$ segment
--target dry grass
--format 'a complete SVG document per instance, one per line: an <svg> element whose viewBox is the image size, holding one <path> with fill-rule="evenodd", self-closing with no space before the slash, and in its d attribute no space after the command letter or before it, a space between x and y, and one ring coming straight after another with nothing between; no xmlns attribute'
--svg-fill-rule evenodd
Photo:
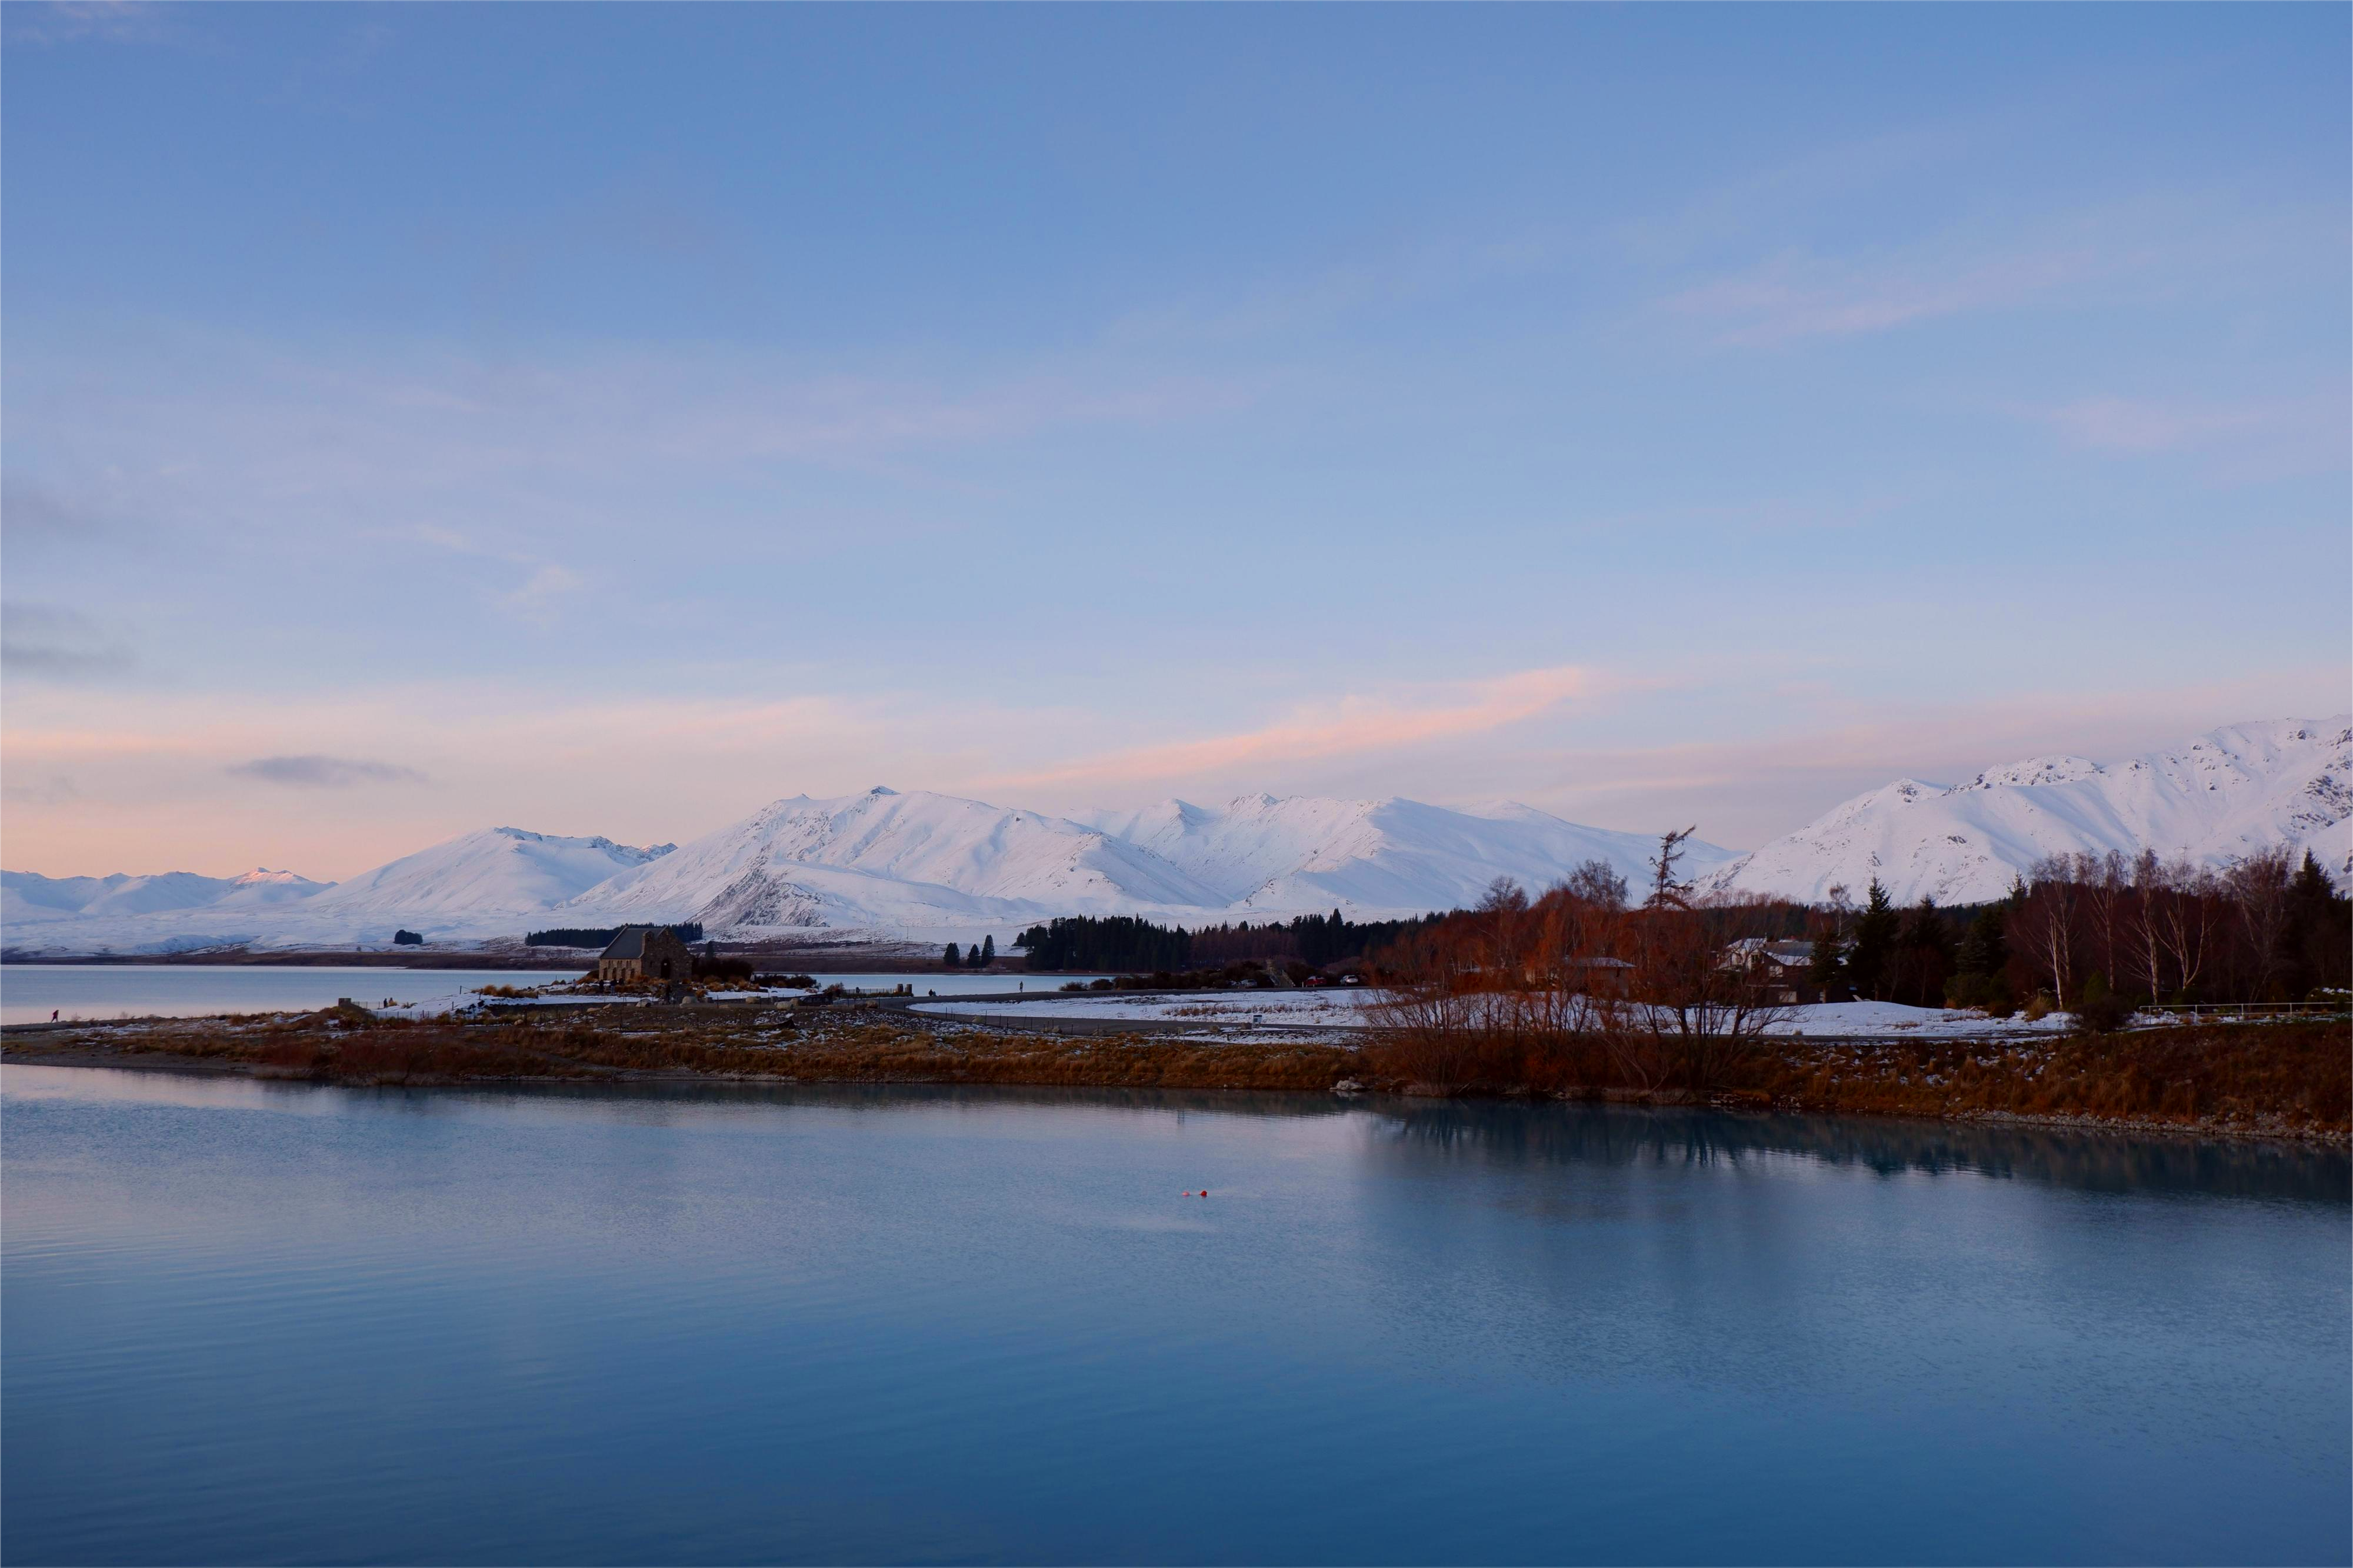
<svg viewBox="0 0 2353 1568"><path fill-rule="evenodd" d="M1965 1042L1862 1047L1820 1045L1777 1053L1757 1066L1752 1086L1784 1102L1808 1109L1935 1116L1994 1113L2025 1116L2071 1116L2236 1130L2345 1133L2353 1126L2353 1030L2339 1023L2171 1028L2006 1046Z"/></svg>
<svg viewBox="0 0 2353 1568"><path fill-rule="evenodd" d="M2224 1131L2266 1131L2344 1137L2353 1126L2353 1029L2338 1022L2189 1027L2022 1042L1921 1041L1892 1046L1807 1042L1772 1043L1736 1062L1715 1088L1722 1100L1813 1111L1950 1117L1993 1115L2082 1118ZM1630 1088L1613 1057L1596 1040L1565 1036L1549 1040L1471 1036L1436 1041L1400 1037L1366 1051L1367 1068L1391 1084L1439 1085L1453 1092L1532 1092L1574 1096Z"/></svg>
<svg viewBox="0 0 2353 1568"><path fill-rule="evenodd" d="M729 1019L630 1020L637 1027L533 1020L474 1024L385 1020L333 1010L259 1026L217 1020L153 1023L11 1040L9 1056L31 1062L45 1055L150 1054L245 1065L264 1074L343 1083L427 1084L499 1079L595 1079L682 1076L874 1083L891 1082L1326 1090L1347 1073L1353 1053L1333 1046L1180 1041L1134 1035L1066 1038L935 1029L903 1020L854 1013L807 1022L753 1013Z"/></svg>
<svg viewBox="0 0 2353 1568"><path fill-rule="evenodd" d="M538 1018L467 1023L380 1020L357 1007L262 1023L219 1020L162 1021L11 1037L9 1059L90 1061L156 1054L264 1074L339 1083L429 1084L505 1079L594 1080L688 1077L828 1082L967 1084L1324 1091L1348 1077L1382 1089L1581 1097L1630 1089L1609 1054L1592 1039L1452 1038L1440 1047L1398 1036L1354 1051L1335 1045L1180 1039L1138 1035L1062 1037L992 1033L876 1011L649 1016L616 1022ZM1715 1089L1719 1101L1810 1111L1942 1118L1995 1116L2083 1118L2211 1131L2258 1131L2344 1139L2353 1123L2353 1030L2338 1022L2192 1027L2028 1042L1911 1042L1899 1047L1778 1042L1738 1060Z"/></svg>

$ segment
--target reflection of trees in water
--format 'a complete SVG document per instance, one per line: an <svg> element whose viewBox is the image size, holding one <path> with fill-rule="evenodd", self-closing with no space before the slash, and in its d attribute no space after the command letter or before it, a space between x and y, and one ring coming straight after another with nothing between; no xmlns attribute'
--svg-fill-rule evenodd
<svg viewBox="0 0 2353 1568"><path fill-rule="evenodd" d="M737 1084L704 1081L615 1087L556 1085L499 1089L355 1091L413 1100L423 1111L459 1097L743 1107L761 1104L883 1113L926 1110L1063 1109L1284 1119L1365 1115L1377 1131L1372 1144L1497 1163L1577 1163L1602 1166L1735 1164L1750 1156L1794 1155L1883 1174L1968 1173L2103 1192L2175 1192L2211 1195L2353 1204L2353 1159L2343 1150L2256 1139L2204 1141L2042 1128L1814 1116L1746 1116L1708 1111L1519 1102L1348 1100L1321 1095L1175 1089L897 1084Z"/></svg>
<svg viewBox="0 0 2353 1568"><path fill-rule="evenodd" d="M1200 1089L901 1083L745 1083L719 1080L680 1080L615 1085L564 1083L502 1085L493 1089L361 1091L406 1095L426 1105L455 1096L598 1103L630 1102L710 1107L767 1105L884 1113L949 1108L988 1109L1022 1108L1194 1113L1255 1118L1331 1118L1347 1113L1356 1103L1320 1094Z"/></svg>
<svg viewBox="0 0 2353 1568"><path fill-rule="evenodd" d="M2257 1139L2204 1141L2043 1128L1808 1116L1744 1116L1708 1111L1581 1106L1382 1101L1376 1112L1389 1139L1401 1148L1504 1163L1715 1165L1763 1155L1798 1155L1835 1166L1858 1166L1882 1174L1966 1173L2101 1192L2158 1192L2353 1204L2353 1161L2344 1150Z"/></svg>

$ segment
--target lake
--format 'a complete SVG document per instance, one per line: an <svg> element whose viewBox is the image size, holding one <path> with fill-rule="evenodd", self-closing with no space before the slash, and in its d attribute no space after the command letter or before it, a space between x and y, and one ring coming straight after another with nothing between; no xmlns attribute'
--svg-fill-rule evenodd
<svg viewBox="0 0 2353 1568"><path fill-rule="evenodd" d="M2345 1563L2353 1554L2348 1162L2340 1151L1932 1125L1569 1107L1168 1093L696 1086L665 1093L353 1089L12 1065L0 1078L0 1555L20 1563L1515 1562Z"/></svg>
<svg viewBox="0 0 2353 1568"><path fill-rule="evenodd" d="M320 1009L345 996L371 1005L388 997L406 1005L492 984L533 986L565 977L564 972L329 966L198 964L0 964L0 1025L47 1021L54 1009L71 1021L152 1016L171 1017ZM944 994L1014 994L1025 991L1053 991L1069 980L1092 976L952 973L945 971L928 973L847 973L818 975L821 983L881 991L903 983Z"/></svg>

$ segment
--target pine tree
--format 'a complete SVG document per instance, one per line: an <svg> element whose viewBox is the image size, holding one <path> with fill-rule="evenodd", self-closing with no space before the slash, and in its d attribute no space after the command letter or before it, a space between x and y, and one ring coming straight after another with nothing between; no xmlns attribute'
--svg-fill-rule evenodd
<svg viewBox="0 0 2353 1568"><path fill-rule="evenodd" d="M1839 1000L1845 988L1845 941L1834 931L1824 935L1814 942L1807 976L1809 984L1817 990L1824 1001Z"/></svg>
<svg viewBox="0 0 2353 1568"><path fill-rule="evenodd" d="M1658 853L1649 861L1653 876L1652 890L1645 907L1652 909L1686 908L1685 887L1675 876L1676 868L1683 854L1682 844L1695 834L1695 826L1662 834Z"/></svg>
<svg viewBox="0 0 2353 1568"><path fill-rule="evenodd" d="M981 944L973 944L967 951L965 967L976 969L982 966L983 961Z"/></svg>
<svg viewBox="0 0 2353 1568"><path fill-rule="evenodd" d="M1868 889L1866 908L1857 919L1852 949L1846 962L1849 982L1858 997L1883 999L1892 977L1892 961L1897 945L1901 922L1883 888L1874 877Z"/></svg>
<svg viewBox="0 0 2353 1568"><path fill-rule="evenodd" d="M986 934L981 951L981 963L984 967L994 963L996 956L996 951L994 946L993 934Z"/></svg>
<svg viewBox="0 0 2353 1568"><path fill-rule="evenodd" d="M945 965L951 967L957 967L962 965L962 957L959 944L950 941L945 946L943 961Z"/></svg>
<svg viewBox="0 0 2353 1568"><path fill-rule="evenodd" d="M1924 896L1920 903L1904 916L1899 943L1897 998L1915 1005L1935 1006L1942 1000L1946 982L1953 970L1956 950L1950 929L1929 897Z"/></svg>
<svg viewBox="0 0 2353 1568"><path fill-rule="evenodd" d="M2004 932L2003 910L2000 905L1983 909L1972 921L1955 955L1955 970L1957 974L1989 976L2000 974L2008 961Z"/></svg>

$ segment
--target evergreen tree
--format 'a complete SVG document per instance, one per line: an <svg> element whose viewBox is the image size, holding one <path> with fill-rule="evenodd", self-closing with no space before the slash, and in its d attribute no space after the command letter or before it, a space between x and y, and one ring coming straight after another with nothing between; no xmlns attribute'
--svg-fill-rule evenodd
<svg viewBox="0 0 2353 1568"><path fill-rule="evenodd" d="M1808 972L1808 984L1818 991L1824 1001L1842 1000L1847 992L1846 958L1848 942L1835 928L1814 942Z"/></svg>
<svg viewBox="0 0 2353 1568"><path fill-rule="evenodd" d="M980 944L973 944L968 950L965 966L976 969L982 966L983 961L982 950Z"/></svg>
<svg viewBox="0 0 2353 1568"><path fill-rule="evenodd" d="M2334 888L2311 850L2307 849L2291 880L2288 894L2292 921L2303 923L2325 917L2331 905L2340 901Z"/></svg>
<svg viewBox="0 0 2353 1568"><path fill-rule="evenodd" d="M981 951L980 963L984 967L994 963L996 956L996 951L994 946L993 934L986 934Z"/></svg>
<svg viewBox="0 0 2353 1568"><path fill-rule="evenodd" d="M1950 927L1929 897L1924 896L1920 903L1904 916L1899 943L1898 983L1895 986L1896 999L1917 1006L1935 1006L1942 1001L1947 980L1953 972L1956 949Z"/></svg>
<svg viewBox="0 0 2353 1568"><path fill-rule="evenodd" d="M1883 1000L1892 980L1893 961L1899 942L1901 921L1883 889L1874 877L1868 889L1866 907L1857 919L1852 947L1846 963L1848 982L1857 996Z"/></svg>
<svg viewBox="0 0 2353 1568"><path fill-rule="evenodd" d="M2311 851L2307 849L2287 889L2284 944L2289 973L2285 976L2289 994L2300 998L2319 988L2344 988L2353 977L2353 901L2339 895Z"/></svg>
<svg viewBox="0 0 2353 1568"><path fill-rule="evenodd" d="M2001 906L1986 907L1973 919L1955 954L1955 973L1963 975L1995 976L2002 973L2008 960Z"/></svg>
<svg viewBox="0 0 2353 1568"><path fill-rule="evenodd" d="M949 967L959 967L962 963L961 952L958 943L951 942L946 944L943 957L943 963Z"/></svg>

